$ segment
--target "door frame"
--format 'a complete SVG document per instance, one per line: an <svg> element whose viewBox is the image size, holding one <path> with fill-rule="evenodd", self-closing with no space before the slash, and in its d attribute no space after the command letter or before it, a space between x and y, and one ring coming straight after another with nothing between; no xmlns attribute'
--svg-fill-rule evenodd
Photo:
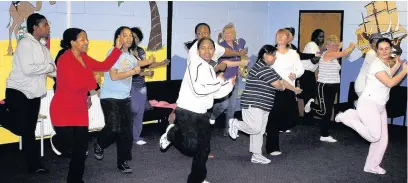
<svg viewBox="0 0 408 183"><path fill-rule="evenodd" d="M341 14L340 37L340 42L343 42L343 36L344 18L344 10L299 10L298 28L298 29L300 32L301 17L302 13L339 13ZM340 93L341 89L340 88L337 97L337 103L339 103L340 97ZM300 43L300 33L299 31L298 33L298 47L299 47ZM339 64L342 65L342 60L341 58L337 60L339 60ZM341 71L340 74L340 79L341 77ZM341 87L341 83L340 81L340 85ZM340 52L342 49L341 47ZM298 48L298 49L302 49L300 48Z"/></svg>

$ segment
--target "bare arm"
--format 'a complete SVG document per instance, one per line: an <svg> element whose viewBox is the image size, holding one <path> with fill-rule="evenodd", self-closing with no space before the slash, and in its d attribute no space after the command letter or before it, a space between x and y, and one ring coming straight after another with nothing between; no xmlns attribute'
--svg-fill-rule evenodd
<svg viewBox="0 0 408 183"><path fill-rule="evenodd" d="M396 59L396 63L394 65L391 69L391 76L394 76L396 72L397 72L400 67L402 62L401 61L399 56L398 56L394 59Z"/></svg>
<svg viewBox="0 0 408 183"><path fill-rule="evenodd" d="M141 69L140 68L138 65L137 67L136 67L131 70L123 72L118 72L118 69L113 68L109 70L109 74L111 78L113 81L117 80L121 80L122 79L127 78L134 75L139 74Z"/></svg>
<svg viewBox="0 0 408 183"><path fill-rule="evenodd" d="M240 61L236 61L224 60L226 61L222 61L228 66L226 67L233 67L244 66L244 67L248 65L249 61L248 60L242 61L244 62Z"/></svg>
<svg viewBox="0 0 408 183"><path fill-rule="evenodd" d="M355 44L353 43L351 43L349 47L343 51L342 52L336 51L338 52L331 52L324 55L323 61L332 61L330 60L341 58L346 56L350 54L355 48Z"/></svg>
<svg viewBox="0 0 408 183"><path fill-rule="evenodd" d="M399 84L406 75L408 70L404 69L394 77L391 77L384 71L379 72L375 74L376 78L385 85L390 88L395 86Z"/></svg>
<svg viewBox="0 0 408 183"><path fill-rule="evenodd" d="M232 56L242 56L246 55L246 50L244 49L240 50L242 51L237 52L230 50L232 49L225 48L225 51L223 56L231 57Z"/></svg>

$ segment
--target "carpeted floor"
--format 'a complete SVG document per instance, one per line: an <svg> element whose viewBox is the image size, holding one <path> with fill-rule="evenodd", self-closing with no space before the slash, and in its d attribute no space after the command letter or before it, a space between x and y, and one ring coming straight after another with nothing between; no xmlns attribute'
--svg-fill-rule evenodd
<svg viewBox="0 0 408 183"><path fill-rule="evenodd" d="M212 152L216 158L209 159L207 164L208 172L208 181L212 183L298 183L370 183L401 183L407 181L407 127L389 126L389 144L382 165L387 171L387 175L376 175L363 172L363 168L369 144L351 130L340 125L331 129L332 136L339 141L334 144L319 142L319 130L317 126L301 125L294 128L291 133L280 133L282 155L275 157L268 156L273 162L268 165L251 164L250 159L251 155L248 151L249 139L246 135L241 134L237 141L233 141L227 137L223 137L220 129L214 129L212 139ZM159 135L163 128L158 125L146 125L144 132L145 139L148 143L143 146L133 146L133 159L130 164L134 174L124 175L116 170L116 149L114 144L105 151L105 157L104 161L98 161L93 158L93 152L90 144L90 153L86 163L86 168L84 179L86 183L111 183L115 182L148 183L181 183L186 182L192 159L181 154L172 146L165 154L158 150L158 144ZM16 144L0 146L0 183L18 183L22 182L29 183L64 183L68 169L68 159L54 156L47 140L43 161L45 166L51 170L49 175L35 175L25 174L25 166L21 155Z"/></svg>

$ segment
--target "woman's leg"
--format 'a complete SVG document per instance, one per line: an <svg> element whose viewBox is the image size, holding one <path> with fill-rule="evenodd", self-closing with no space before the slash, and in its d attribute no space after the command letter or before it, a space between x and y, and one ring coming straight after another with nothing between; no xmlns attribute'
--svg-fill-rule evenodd
<svg viewBox="0 0 408 183"><path fill-rule="evenodd" d="M13 120L12 126L15 127L15 131L22 136L23 150L22 149L27 165L28 171L34 173L48 173L48 170L43 168L40 162L40 152L39 147L36 143L35 138L35 131L37 124L38 116L41 102L40 98L28 99L25 94L17 90L6 88L7 107L9 111L9 120Z"/></svg>
<svg viewBox="0 0 408 183"><path fill-rule="evenodd" d="M279 91L275 93L275 101L274 106L269 114L268 119L266 130L267 135L265 149L266 147L266 151L268 154L274 152L280 152L279 141L279 121L281 120L285 120L285 117L281 115L282 113L284 102L284 97L282 97L282 93L283 92Z"/></svg>
<svg viewBox="0 0 408 183"><path fill-rule="evenodd" d="M72 154L71 159L69 165L69 169L67 181L69 183L83 183L84 181L82 180L85 168L86 152L88 148L88 127L84 126L84 127L77 126L75 127L60 127L63 128L70 128L72 132L72 139L73 143Z"/></svg>
<svg viewBox="0 0 408 183"><path fill-rule="evenodd" d="M94 147L94 157L98 160L102 160L104 157L104 149L109 147L112 143L114 143L117 137L116 128L116 124L120 121L120 117L114 112L117 111L119 107L115 100L116 99L101 99L101 105L102 109L105 119L105 125L103 129L98 133L97 137L97 141Z"/></svg>
<svg viewBox="0 0 408 183"><path fill-rule="evenodd" d="M371 143L365 165L364 170L365 171L373 173L381 174L385 174L385 170L380 167L380 164L383 158L386 149L388 144L388 126L386 108L383 106L379 108L381 117L381 136L379 140L379 141Z"/></svg>
<svg viewBox="0 0 408 183"><path fill-rule="evenodd" d="M336 121L343 122L347 126L353 129L358 133L365 139L370 142L376 142L380 140L382 128L381 126L382 118L379 111L376 103L370 100L366 99L360 98L357 106L357 110L351 109L347 110L343 113L339 113L336 117Z"/></svg>
<svg viewBox="0 0 408 183"><path fill-rule="evenodd" d="M204 181L207 176L206 162L207 162L210 149L211 132L210 125L208 122L209 118L206 114L194 114L195 121L197 122L196 127L194 130L197 132L197 143L196 150L193 156L193 158L191 172L188 177L188 183L200 183Z"/></svg>
<svg viewBox="0 0 408 183"><path fill-rule="evenodd" d="M125 99L117 100L118 104L118 110L117 110L113 112L117 114L116 115L120 116L118 122L120 127L117 131L116 145L117 147L117 160L118 170L122 171L124 173L130 173L132 172L131 168L127 165L127 161L131 160L132 158L131 148L132 150L132 146L133 148L132 123L131 100L128 98L129 99Z"/></svg>
<svg viewBox="0 0 408 183"><path fill-rule="evenodd" d="M334 104L336 93L337 93L339 88L339 84L325 84L323 88L323 95L324 109L325 113L322 115L322 119L320 123L320 136L324 138L325 137L329 137L330 135L329 131L328 131L331 121L332 112ZM329 142L333 142L335 141L330 141L329 139Z"/></svg>
<svg viewBox="0 0 408 183"><path fill-rule="evenodd" d="M137 144L140 139L141 141L140 135L142 131L143 125L143 117L147 98L146 87L141 88L133 87L132 85L131 96L132 107L133 119L133 143ZM145 144L143 143L144 144L139 144L141 145Z"/></svg>
<svg viewBox="0 0 408 183"><path fill-rule="evenodd" d="M237 100L238 94L238 88L240 88L236 85L233 90L229 98L228 99L228 105L226 113L225 126L224 133L225 131L224 135L229 133L228 132L229 121L234 118L234 114L235 114Z"/></svg>

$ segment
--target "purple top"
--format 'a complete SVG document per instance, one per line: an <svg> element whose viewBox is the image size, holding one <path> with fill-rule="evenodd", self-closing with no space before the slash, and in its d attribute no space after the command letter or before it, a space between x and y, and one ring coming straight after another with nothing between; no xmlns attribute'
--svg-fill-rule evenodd
<svg viewBox="0 0 408 183"><path fill-rule="evenodd" d="M237 52L244 48L245 44L245 40L244 40L241 38L237 40L239 41L234 41L233 44L233 48L226 43L228 42L224 41L220 42L219 45L225 48L231 49L233 51ZM229 79L234 77L238 75L238 71L239 67L237 66L235 67L227 67L224 73L224 75L225 79ZM225 60L235 61L239 62L241 61L241 57L237 56L232 56L234 57L221 57L218 61L218 63L220 63Z"/></svg>

